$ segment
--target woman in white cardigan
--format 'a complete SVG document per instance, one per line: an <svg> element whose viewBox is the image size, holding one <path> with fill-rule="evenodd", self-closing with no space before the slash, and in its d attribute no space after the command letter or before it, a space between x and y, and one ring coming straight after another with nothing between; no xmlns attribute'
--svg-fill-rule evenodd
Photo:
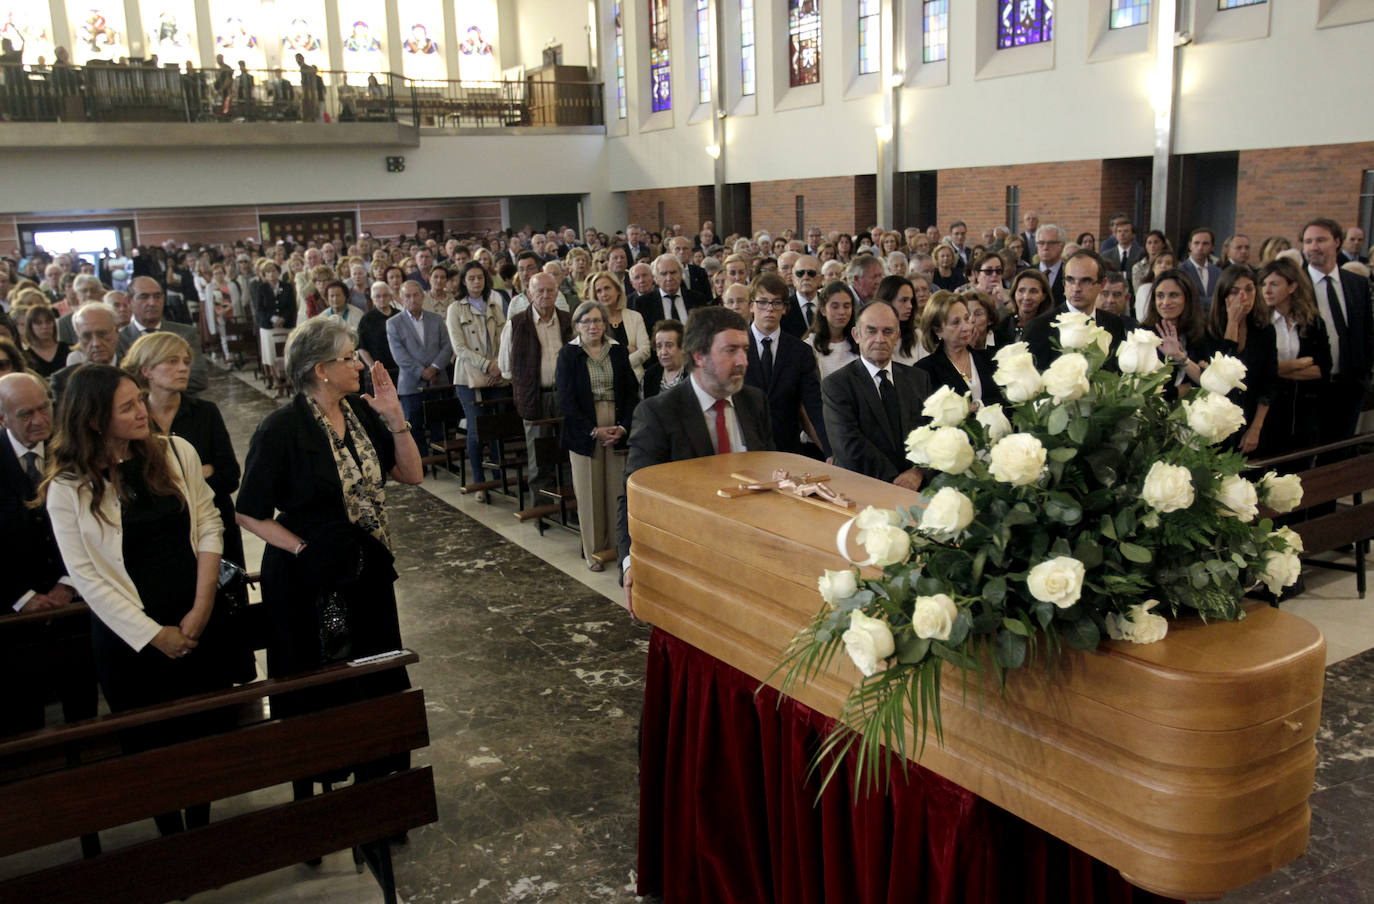
<svg viewBox="0 0 1374 904"><path fill-rule="evenodd" d="M64 392L60 421L47 462L47 476L40 488L64 562L77 590L93 611L92 637L101 688L112 711L118 712L230 686L224 630L213 618L223 525L194 447L180 438L153 436L140 390L128 375L111 366L87 365L73 374ZM126 751L144 750L210 732L233 720L232 710L127 731L120 739ZM182 830L181 812L156 817L163 835ZM192 827L208 822L209 804L188 807L185 820Z"/></svg>
<svg viewBox="0 0 1374 904"><path fill-rule="evenodd" d="M491 276L480 262L470 261L462 268L456 300L446 310L446 323L455 357L453 380L456 395L464 410L466 446L471 471L470 482L480 482L486 479L482 465L484 452L477 430L477 416L482 413L481 403L511 397L512 391L508 380L503 378L497 360L501 333L506 322L500 297L493 288ZM493 460L500 454L494 441L487 452ZM486 491L476 493L477 502L486 502Z"/></svg>

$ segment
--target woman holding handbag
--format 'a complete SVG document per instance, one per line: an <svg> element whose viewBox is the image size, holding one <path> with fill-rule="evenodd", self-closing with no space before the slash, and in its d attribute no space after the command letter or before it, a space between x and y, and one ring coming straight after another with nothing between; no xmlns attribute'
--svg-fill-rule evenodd
<svg viewBox="0 0 1374 904"><path fill-rule="evenodd" d="M456 361L453 378L456 394L463 407L466 426L466 446L473 482L480 482L487 479L482 466L483 452L477 429L477 419L481 411L477 403L512 397L512 391L508 380L503 377L497 362L500 335L506 321L494 292L490 275L480 262L471 261L463 267L461 278L463 296L448 306L446 321ZM485 490L475 494L479 503L487 501ZM490 452L493 461L499 452L494 442Z"/></svg>

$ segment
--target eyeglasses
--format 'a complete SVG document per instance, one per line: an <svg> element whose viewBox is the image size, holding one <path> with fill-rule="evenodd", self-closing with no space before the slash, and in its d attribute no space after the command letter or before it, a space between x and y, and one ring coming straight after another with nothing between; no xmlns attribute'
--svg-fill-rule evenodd
<svg viewBox="0 0 1374 904"><path fill-rule="evenodd" d="M357 363L356 353L352 354L352 355L334 358L321 362L322 364L345 363Z"/></svg>
<svg viewBox="0 0 1374 904"><path fill-rule="evenodd" d="M1051 246L1064 244L1063 241L1055 240L1036 240L1036 246Z"/></svg>
<svg viewBox="0 0 1374 904"><path fill-rule="evenodd" d="M819 275L817 270L794 270L793 273L794 277L803 278L813 278Z"/></svg>
<svg viewBox="0 0 1374 904"><path fill-rule="evenodd" d="M769 309L777 308L784 309L787 307L787 301L784 299L779 300L761 299L755 299L750 302L760 308Z"/></svg>
<svg viewBox="0 0 1374 904"><path fill-rule="evenodd" d="M1002 268L981 268L978 272L982 274L995 275L1000 275L1004 272Z"/></svg>
<svg viewBox="0 0 1374 904"><path fill-rule="evenodd" d="M596 318L585 317L579 321L579 324L587 326L604 326L604 320L598 317Z"/></svg>

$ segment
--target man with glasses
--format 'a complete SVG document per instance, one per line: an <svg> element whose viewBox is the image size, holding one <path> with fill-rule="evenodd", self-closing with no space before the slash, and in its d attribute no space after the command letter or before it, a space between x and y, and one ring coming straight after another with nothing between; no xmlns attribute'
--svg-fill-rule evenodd
<svg viewBox="0 0 1374 904"><path fill-rule="evenodd" d="M800 339L813 324L815 314L819 307L820 263L815 256L806 255L797 258L790 268L793 292L789 299L788 308L782 319L781 326L783 331Z"/></svg>
<svg viewBox="0 0 1374 904"><path fill-rule="evenodd" d="M818 368L813 350L800 339L781 330L781 321L789 306L786 285L775 272L758 276L749 287L751 321L749 333L748 367L745 374L745 383L762 390L768 402L775 446L778 451L806 454L802 441L803 431L821 451L823 458L830 458L830 446L825 430Z"/></svg>
<svg viewBox="0 0 1374 904"><path fill-rule="evenodd" d="M1062 256L1065 242L1065 232L1055 224L1046 224L1038 229L1036 235L1036 249L1038 253L1040 270L1044 273L1051 286L1051 292L1057 304L1062 305L1066 299L1063 278Z"/></svg>
<svg viewBox="0 0 1374 904"><path fill-rule="evenodd" d="M683 280L689 290L704 298L708 299L712 297L709 277L704 268L692 262L692 256L693 248L691 239L684 236L675 236L669 243L670 250L678 259L682 267L684 276Z"/></svg>
<svg viewBox="0 0 1374 904"><path fill-rule="evenodd" d="M973 262L971 283L976 290L987 294L1000 304L1004 301L1005 291L1003 283L1004 265L1000 255L993 251L984 251Z"/></svg>
<svg viewBox="0 0 1374 904"><path fill-rule="evenodd" d="M677 256L665 252L652 263L652 274L657 287L636 296L631 303L631 307L641 314L646 324L656 323L661 320L677 320L685 323L691 311L708 304L707 298L683 286L684 269Z"/></svg>
<svg viewBox="0 0 1374 904"><path fill-rule="evenodd" d="M84 360L80 363L71 364L54 373L49 381L55 397L59 400L67 382L78 367L85 363L115 365L120 336L116 321L116 313L112 307L102 302L92 302L81 306L76 312L73 322L77 339L76 349L83 354Z"/></svg>
<svg viewBox="0 0 1374 904"><path fill-rule="evenodd" d="M1105 367L1115 369L1115 350L1125 336L1125 326L1120 317L1098 307L1097 303L1106 281L1106 265L1096 251L1080 250L1072 255L1060 268L1066 299L1048 312L1034 319L1027 325L1023 337L1039 369L1047 368L1061 353L1050 340L1059 334L1053 322L1062 313L1073 310L1086 314L1110 334L1111 342Z"/></svg>

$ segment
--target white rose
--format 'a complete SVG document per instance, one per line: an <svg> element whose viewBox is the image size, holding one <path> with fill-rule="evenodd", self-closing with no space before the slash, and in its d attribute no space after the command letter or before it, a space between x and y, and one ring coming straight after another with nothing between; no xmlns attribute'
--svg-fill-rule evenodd
<svg viewBox="0 0 1374 904"><path fill-rule="evenodd" d="M1236 389L1245 389L1244 378L1246 374L1246 366L1235 358L1218 352L1202 371L1200 382L1201 387L1209 392L1224 396Z"/></svg>
<svg viewBox="0 0 1374 904"><path fill-rule="evenodd" d="M858 592L856 575L853 570L836 571L826 570L818 580L818 589L824 601L832 606L843 600L853 596Z"/></svg>
<svg viewBox="0 0 1374 904"><path fill-rule="evenodd" d="M994 360L999 364L994 374L994 381L1004 388L1006 398L1013 403L1025 402L1036 397L1042 389L1043 382L1025 343L1020 342L1004 347L994 355Z"/></svg>
<svg viewBox="0 0 1374 904"><path fill-rule="evenodd" d="M918 596L915 601L912 616L912 625L917 637L945 641L950 637L953 623L958 613L957 606L947 594L937 594L932 596Z"/></svg>
<svg viewBox="0 0 1374 904"><path fill-rule="evenodd" d="M902 562L908 557L910 546L910 537L903 528L891 526L883 526L864 531L861 537L861 542L876 566L883 567Z"/></svg>
<svg viewBox="0 0 1374 904"><path fill-rule="evenodd" d="M923 414L931 419L930 427L955 427L966 418L969 412L969 403L966 397L957 393L948 386L942 386L927 398L923 407Z"/></svg>
<svg viewBox="0 0 1374 904"><path fill-rule="evenodd" d="M943 427L935 430L925 445L925 451L931 468L950 474L960 474L967 470L974 460L974 451L970 442L963 430L955 427Z"/></svg>
<svg viewBox="0 0 1374 904"><path fill-rule="evenodd" d="M1110 333L1105 329L1094 322L1090 327L1091 337L1091 341L1097 344L1101 351L1106 355L1110 350L1112 338Z"/></svg>
<svg viewBox="0 0 1374 904"><path fill-rule="evenodd" d="M1071 352L1060 356L1046 370L1043 375L1044 387L1056 401L1061 402L1080 398L1091 389L1088 378L1088 361L1082 354Z"/></svg>
<svg viewBox="0 0 1374 904"><path fill-rule="evenodd" d="M1051 603L1062 609L1072 606L1080 598L1085 572L1084 565L1079 560L1066 556L1059 556L1034 566L1026 577L1029 592L1038 600Z"/></svg>
<svg viewBox="0 0 1374 904"><path fill-rule="evenodd" d="M1304 548L1301 536L1290 528L1285 526L1273 531L1273 536L1277 537L1283 541L1288 551L1298 555L1303 552Z"/></svg>
<svg viewBox="0 0 1374 904"><path fill-rule="evenodd" d="M920 522L920 529L928 533L956 535L963 531L974 519L973 501L953 487L945 487L937 491L927 503Z"/></svg>
<svg viewBox="0 0 1374 904"><path fill-rule="evenodd" d="M896 526L901 523L901 516L894 510L882 509L869 505L855 519L855 526L859 532L859 542L862 542L863 532L877 527Z"/></svg>
<svg viewBox="0 0 1374 904"><path fill-rule="evenodd" d="M1172 512L1190 507L1194 500L1194 490L1190 471L1184 467L1155 461L1146 476L1142 489L1142 497L1146 503L1161 512Z"/></svg>
<svg viewBox="0 0 1374 904"><path fill-rule="evenodd" d="M1060 345L1062 349L1075 349L1082 348L1089 344L1093 339L1088 315L1076 310L1070 309L1056 316L1052 323L1058 330Z"/></svg>
<svg viewBox="0 0 1374 904"><path fill-rule="evenodd" d="M1014 485L1027 485L1036 481L1044 468L1047 453L1041 442L1033 434L1017 433L1005 437L996 442L990 450L990 473L997 480Z"/></svg>
<svg viewBox="0 0 1374 904"><path fill-rule="evenodd" d="M879 662L892 655L895 649L895 643L890 629L886 622L864 615L860 610L851 612L849 626L842 636L846 651L856 666L866 677L875 674L879 669Z"/></svg>
<svg viewBox="0 0 1374 904"><path fill-rule="evenodd" d="M911 431L906 439L907 459L918 466L929 465L930 459L925 447L931 437L934 433L934 429L927 425L916 428Z"/></svg>
<svg viewBox="0 0 1374 904"><path fill-rule="evenodd" d="M1143 604L1131 605L1126 614L1107 613L1104 618L1109 636L1115 640L1124 640L1135 643L1144 644L1157 642L1166 636L1168 630L1167 619L1148 610L1159 604L1157 600L1150 600Z"/></svg>
<svg viewBox="0 0 1374 904"><path fill-rule="evenodd" d="M1124 374L1152 374L1164 365L1156 351L1163 339L1151 330L1137 329L1130 332L1117 349L1117 360L1120 371Z"/></svg>
<svg viewBox="0 0 1374 904"><path fill-rule="evenodd" d="M1249 481L1236 475L1224 478L1215 496L1217 502L1222 506L1224 514L1234 517L1243 522L1248 522L1254 519L1258 513L1258 498L1255 486Z"/></svg>
<svg viewBox="0 0 1374 904"><path fill-rule="evenodd" d="M1295 473L1281 476L1270 470L1261 480L1266 506L1281 514L1293 511L1301 502L1303 495L1301 479Z"/></svg>
<svg viewBox="0 0 1374 904"><path fill-rule="evenodd" d="M1244 425L1245 418L1243 409L1231 402L1223 395L1208 393L1196 399L1183 402L1188 426L1210 443L1217 443L1227 438Z"/></svg>
<svg viewBox="0 0 1374 904"><path fill-rule="evenodd" d="M1270 592L1276 596L1280 595L1283 589L1295 583L1301 572L1301 563L1297 555L1291 552L1266 552L1264 559L1264 567L1260 577Z"/></svg>
<svg viewBox="0 0 1374 904"><path fill-rule="evenodd" d="M989 404L981 406L975 415L975 420L989 431L989 441L994 443L1004 436L1012 432L1012 426L1005 414L1000 404Z"/></svg>

